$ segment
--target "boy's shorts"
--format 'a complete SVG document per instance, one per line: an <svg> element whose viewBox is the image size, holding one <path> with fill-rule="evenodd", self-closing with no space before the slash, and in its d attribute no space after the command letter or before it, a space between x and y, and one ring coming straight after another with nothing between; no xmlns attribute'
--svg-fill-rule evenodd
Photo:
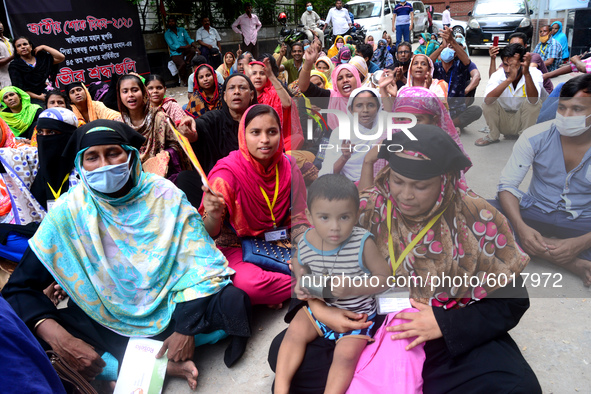
<svg viewBox="0 0 591 394"><path fill-rule="evenodd" d="M319 335L326 339L335 341L338 343L339 340L345 337L354 337L368 340L369 343L374 341L372 337L375 332L374 328L375 322L372 321L372 324L367 328L358 330L354 330L343 333L336 332L331 329L323 323L317 320L314 316L310 308L306 306L305 310L306 314L310 319L315 328ZM372 315L368 317L368 321L375 319L377 313L373 313Z"/></svg>

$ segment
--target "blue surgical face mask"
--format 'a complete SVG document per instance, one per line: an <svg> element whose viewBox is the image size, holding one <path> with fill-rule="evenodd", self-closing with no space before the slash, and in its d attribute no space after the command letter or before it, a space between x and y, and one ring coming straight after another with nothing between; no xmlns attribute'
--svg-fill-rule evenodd
<svg viewBox="0 0 591 394"><path fill-rule="evenodd" d="M82 175L86 180L89 186L93 189L104 194L108 194L117 192L122 189L130 178L131 171L129 165L132 156L132 152L128 152L128 158L126 162L120 164L104 166L91 171L86 171L83 166L80 167Z"/></svg>
<svg viewBox="0 0 591 394"><path fill-rule="evenodd" d="M341 59L341 64L347 64L348 62L348 60Z"/></svg>
<svg viewBox="0 0 591 394"><path fill-rule="evenodd" d="M306 51L310 46L311 45L308 45L304 46L304 51Z"/></svg>
<svg viewBox="0 0 591 394"><path fill-rule="evenodd" d="M455 52L453 49L449 48L444 48L441 53L441 55L440 55L443 62L447 63L452 62L455 56Z"/></svg>
<svg viewBox="0 0 591 394"><path fill-rule="evenodd" d="M313 7L312 6L309 6L305 9L308 9L306 10L311 12L313 9Z"/></svg>

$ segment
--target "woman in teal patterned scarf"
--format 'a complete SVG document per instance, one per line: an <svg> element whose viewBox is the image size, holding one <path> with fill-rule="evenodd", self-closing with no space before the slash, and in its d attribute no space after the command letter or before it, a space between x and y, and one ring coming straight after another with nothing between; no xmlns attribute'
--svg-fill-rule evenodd
<svg viewBox="0 0 591 394"><path fill-rule="evenodd" d="M100 355L107 352L121 362L129 337L152 337L164 341L159 357L168 349L168 374L185 377L192 389L196 386L197 370L192 360L195 346L194 335L222 330L233 338L224 358L228 367L243 354L250 331L250 304L246 294L232 285L230 277L234 272L209 235L200 215L188 202L185 195L168 180L142 171L138 151L144 140L143 136L121 122L98 120L79 128L66 148L67 152L76 151L75 167L81 175L81 182L56 201L29 244L22 261L3 293L14 309L40 339L90 380L100 374L105 364ZM42 291L55 279L70 298L67 309L56 309Z"/></svg>

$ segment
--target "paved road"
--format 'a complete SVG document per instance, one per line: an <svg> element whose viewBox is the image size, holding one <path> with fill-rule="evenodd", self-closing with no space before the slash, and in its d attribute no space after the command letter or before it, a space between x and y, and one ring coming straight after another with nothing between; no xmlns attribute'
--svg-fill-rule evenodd
<svg viewBox="0 0 591 394"><path fill-rule="evenodd" d="M562 273L561 288L551 290L546 298L531 298L531 307L511 334L536 373L545 393L590 393L591 364L591 290L583 286L581 280L568 272L558 271L546 262L534 259L525 270L529 273ZM267 365L267 352L272 339L287 326L283 321L286 310L274 311L261 307L254 310L253 334L244 357L230 370L223 363L223 355L227 342L197 349L196 362L199 372L198 393L270 393L274 375ZM469 186L485 198L494 198L499 175L510 154L514 142L505 140L488 147L476 147L473 142L484 134L477 131L486 125L483 118L467 128L461 138L466 150L475 164L467 175ZM478 96L482 97L488 76L489 57L475 55L473 59L483 74L483 80L478 89ZM164 393L191 393L184 380L174 378L167 381ZM186 94L178 88L173 94L180 103L186 103ZM566 81L571 76L564 76L556 81Z"/></svg>

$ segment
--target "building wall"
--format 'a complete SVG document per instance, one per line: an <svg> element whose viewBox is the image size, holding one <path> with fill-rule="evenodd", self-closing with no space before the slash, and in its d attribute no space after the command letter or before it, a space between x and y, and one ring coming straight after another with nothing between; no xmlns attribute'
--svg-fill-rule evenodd
<svg viewBox="0 0 591 394"><path fill-rule="evenodd" d="M472 11L474 4L475 0L460 1L438 0L428 1L424 4L433 5L436 12L440 13L444 11L446 5L450 5L451 16L455 19L467 21L468 19L468 12Z"/></svg>

